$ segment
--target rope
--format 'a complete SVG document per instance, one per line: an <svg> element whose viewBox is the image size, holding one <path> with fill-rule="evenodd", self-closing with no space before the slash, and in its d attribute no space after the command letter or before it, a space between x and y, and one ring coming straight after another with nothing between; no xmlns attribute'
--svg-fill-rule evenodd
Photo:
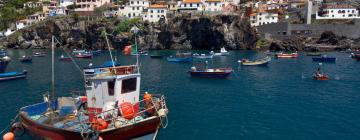
<svg viewBox="0 0 360 140"><path fill-rule="evenodd" d="M79 71L83 76L83 74L82 69L81 69L74 59L68 52L67 50L66 52L66 49L62 47L62 49L63 49L67 56L70 57L71 60L75 66ZM58 44L60 44L62 46L62 43L55 37L54 37Z"/></svg>
<svg viewBox="0 0 360 140"><path fill-rule="evenodd" d="M2 130L0 134L2 135L5 131L9 129L16 120L18 118L19 114L17 114L12 120L11 118L11 123L6 127Z"/></svg>

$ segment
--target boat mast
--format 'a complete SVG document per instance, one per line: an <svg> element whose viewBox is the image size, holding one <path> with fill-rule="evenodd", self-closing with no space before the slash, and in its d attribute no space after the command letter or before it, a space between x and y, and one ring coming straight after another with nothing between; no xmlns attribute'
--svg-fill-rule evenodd
<svg viewBox="0 0 360 140"><path fill-rule="evenodd" d="M137 53L136 51L136 58L137 56L136 61L137 71L139 74L139 53L137 44L137 40L136 35L139 29L135 24L131 29L131 31L135 32L134 33L135 39L135 45Z"/></svg>
<svg viewBox="0 0 360 140"><path fill-rule="evenodd" d="M54 76L54 38L56 37L52 36L52 99L54 102L55 98L55 84L54 81L55 83Z"/></svg>
<svg viewBox="0 0 360 140"><path fill-rule="evenodd" d="M106 30L104 29L105 38L107 43L108 48L110 55L113 67L115 68L114 60L112 55L110 47L107 36ZM115 70L115 72L116 72L116 71Z"/></svg>

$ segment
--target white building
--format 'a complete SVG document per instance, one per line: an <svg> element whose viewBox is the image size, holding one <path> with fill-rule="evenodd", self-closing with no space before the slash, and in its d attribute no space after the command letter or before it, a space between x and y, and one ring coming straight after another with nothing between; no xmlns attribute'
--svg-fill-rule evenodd
<svg viewBox="0 0 360 140"><path fill-rule="evenodd" d="M202 1L200 0L184 0L182 1L178 1L178 9L183 10L190 10L199 11L203 11L205 7L204 6Z"/></svg>
<svg viewBox="0 0 360 140"><path fill-rule="evenodd" d="M162 18L164 18L166 22L166 14L168 10L167 5L155 4L154 5L150 5L148 8L146 13L144 14L143 19L144 20L146 20L150 22L157 22Z"/></svg>
<svg viewBox="0 0 360 140"><path fill-rule="evenodd" d="M41 2L35 2L32 1L24 3L24 7L27 8L27 7L30 8L34 8L43 6L43 3Z"/></svg>
<svg viewBox="0 0 360 140"><path fill-rule="evenodd" d="M250 22L251 26L259 26L272 23L277 23L278 21L278 11L276 10L266 10L264 11L260 11L250 14Z"/></svg>
<svg viewBox="0 0 360 140"><path fill-rule="evenodd" d="M150 3L148 0L130 0L128 5L124 7L120 7L119 12L120 10L119 14L125 16L129 18L140 17L142 17L142 14L145 8L146 10L149 7Z"/></svg>
<svg viewBox="0 0 360 140"><path fill-rule="evenodd" d="M17 21L16 24L16 29L19 30L25 28L27 25L27 20L19 20L21 21Z"/></svg>
<svg viewBox="0 0 360 140"><path fill-rule="evenodd" d="M110 2L110 0L76 0L76 4L75 2L77 8L75 10L76 12L80 12L93 11L96 9L94 8L100 7L106 4L109 4Z"/></svg>
<svg viewBox="0 0 360 140"><path fill-rule="evenodd" d="M62 7L66 7L75 3L75 0L60 0L59 3L60 6Z"/></svg>
<svg viewBox="0 0 360 140"><path fill-rule="evenodd" d="M359 11L360 10L356 10L358 9L350 5L340 4L341 5L332 4L330 5L326 5L322 6L318 12L316 12L316 19L351 19L360 18Z"/></svg>
<svg viewBox="0 0 360 140"><path fill-rule="evenodd" d="M205 0L205 10L208 11L222 11L223 5L224 7L224 2L221 0Z"/></svg>

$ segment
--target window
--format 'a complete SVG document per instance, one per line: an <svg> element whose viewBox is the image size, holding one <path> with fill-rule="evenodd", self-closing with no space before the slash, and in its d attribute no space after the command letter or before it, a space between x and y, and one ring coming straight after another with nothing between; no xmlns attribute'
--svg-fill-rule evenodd
<svg viewBox="0 0 360 140"><path fill-rule="evenodd" d="M161 13L164 13L164 10L161 10Z"/></svg>
<svg viewBox="0 0 360 140"><path fill-rule="evenodd" d="M197 3L197 7L200 7L199 3L198 5Z"/></svg>
<svg viewBox="0 0 360 140"><path fill-rule="evenodd" d="M187 7L187 4L184 4L184 7Z"/></svg>
<svg viewBox="0 0 360 140"><path fill-rule="evenodd" d="M157 9L157 13L160 13L159 9L158 11Z"/></svg>
<svg viewBox="0 0 360 140"><path fill-rule="evenodd" d="M131 4L134 4L134 1L131 1Z"/></svg>
<svg viewBox="0 0 360 140"><path fill-rule="evenodd" d="M150 15L151 18L153 18L153 15Z"/></svg>
<svg viewBox="0 0 360 140"><path fill-rule="evenodd" d="M214 5L217 6L217 3L215 1Z"/></svg>
<svg viewBox="0 0 360 140"><path fill-rule="evenodd" d="M329 11L332 13L333 13L333 10Z"/></svg>
<svg viewBox="0 0 360 140"><path fill-rule="evenodd" d="M192 7L192 4L190 4L190 7Z"/></svg>
<svg viewBox="0 0 360 140"><path fill-rule="evenodd" d="M259 18L259 20L262 20L262 18Z"/></svg>
<svg viewBox="0 0 360 140"><path fill-rule="evenodd" d="M126 79L122 81L122 92L121 92L122 94L131 92L136 90L137 84L137 78L129 78L131 79Z"/></svg>
<svg viewBox="0 0 360 140"><path fill-rule="evenodd" d="M153 13L153 10L150 10L150 13Z"/></svg>
<svg viewBox="0 0 360 140"><path fill-rule="evenodd" d="M158 18L161 16L157 15Z"/></svg>
<svg viewBox="0 0 360 140"><path fill-rule="evenodd" d="M139 7L137 7L137 10L139 10Z"/></svg>
<svg viewBox="0 0 360 140"><path fill-rule="evenodd" d="M114 90L115 84L115 80L111 80L113 81L108 81L108 95L110 96L114 96Z"/></svg>
<svg viewBox="0 0 360 140"><path fill-rule="evenodd" d="M132 7L132 10L135 10L135 7Z"/></svg>
<svg viewBox="0 0 360 140"><path fill-rule="evenodd" d="M137 1L137 4L139 4L139 1Z"/></svg>

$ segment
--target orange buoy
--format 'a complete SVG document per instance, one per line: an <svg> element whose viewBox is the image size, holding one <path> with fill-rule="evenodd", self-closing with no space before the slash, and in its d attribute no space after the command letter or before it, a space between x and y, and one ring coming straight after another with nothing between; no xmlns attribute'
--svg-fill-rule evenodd
<svg viewBox="0 0 360 140"><path fill-rule="evenodd" d="M144 101L151 101L152 97L152 95L147 92L146 91L143 97Z"/></svg>
<svg viewBox="0 0 360 140"><path fill-rule="evenodd" d="M14 140L15 136L14 134L15 133L9 132L4 135L3 136L3 140Z"/></svg>
<svg viewBox="0 0 360 140"><path fill-rule="evenodd" d="M131 47L131 45L128 45L127 47L126 45L123 51L124 55L130 55L132 50Z"/></svg>
<svg viewBox="0 0 360 140"><path fill-rule="evenodd" d="M108 127L108 123L104 120L100 118L96 119L92 119L94 120L90 122L92 122L92 128L99 131L106 129Z"/></svg>
<svg viewBox="0 0 360 140"><path fill-rule="evenodd" d="M128 102L123 102L125 103L121 103L120 106L120 111L123 117L126 119L130 120L134 118L136 113L135 112L132 104Z"/></svg>

